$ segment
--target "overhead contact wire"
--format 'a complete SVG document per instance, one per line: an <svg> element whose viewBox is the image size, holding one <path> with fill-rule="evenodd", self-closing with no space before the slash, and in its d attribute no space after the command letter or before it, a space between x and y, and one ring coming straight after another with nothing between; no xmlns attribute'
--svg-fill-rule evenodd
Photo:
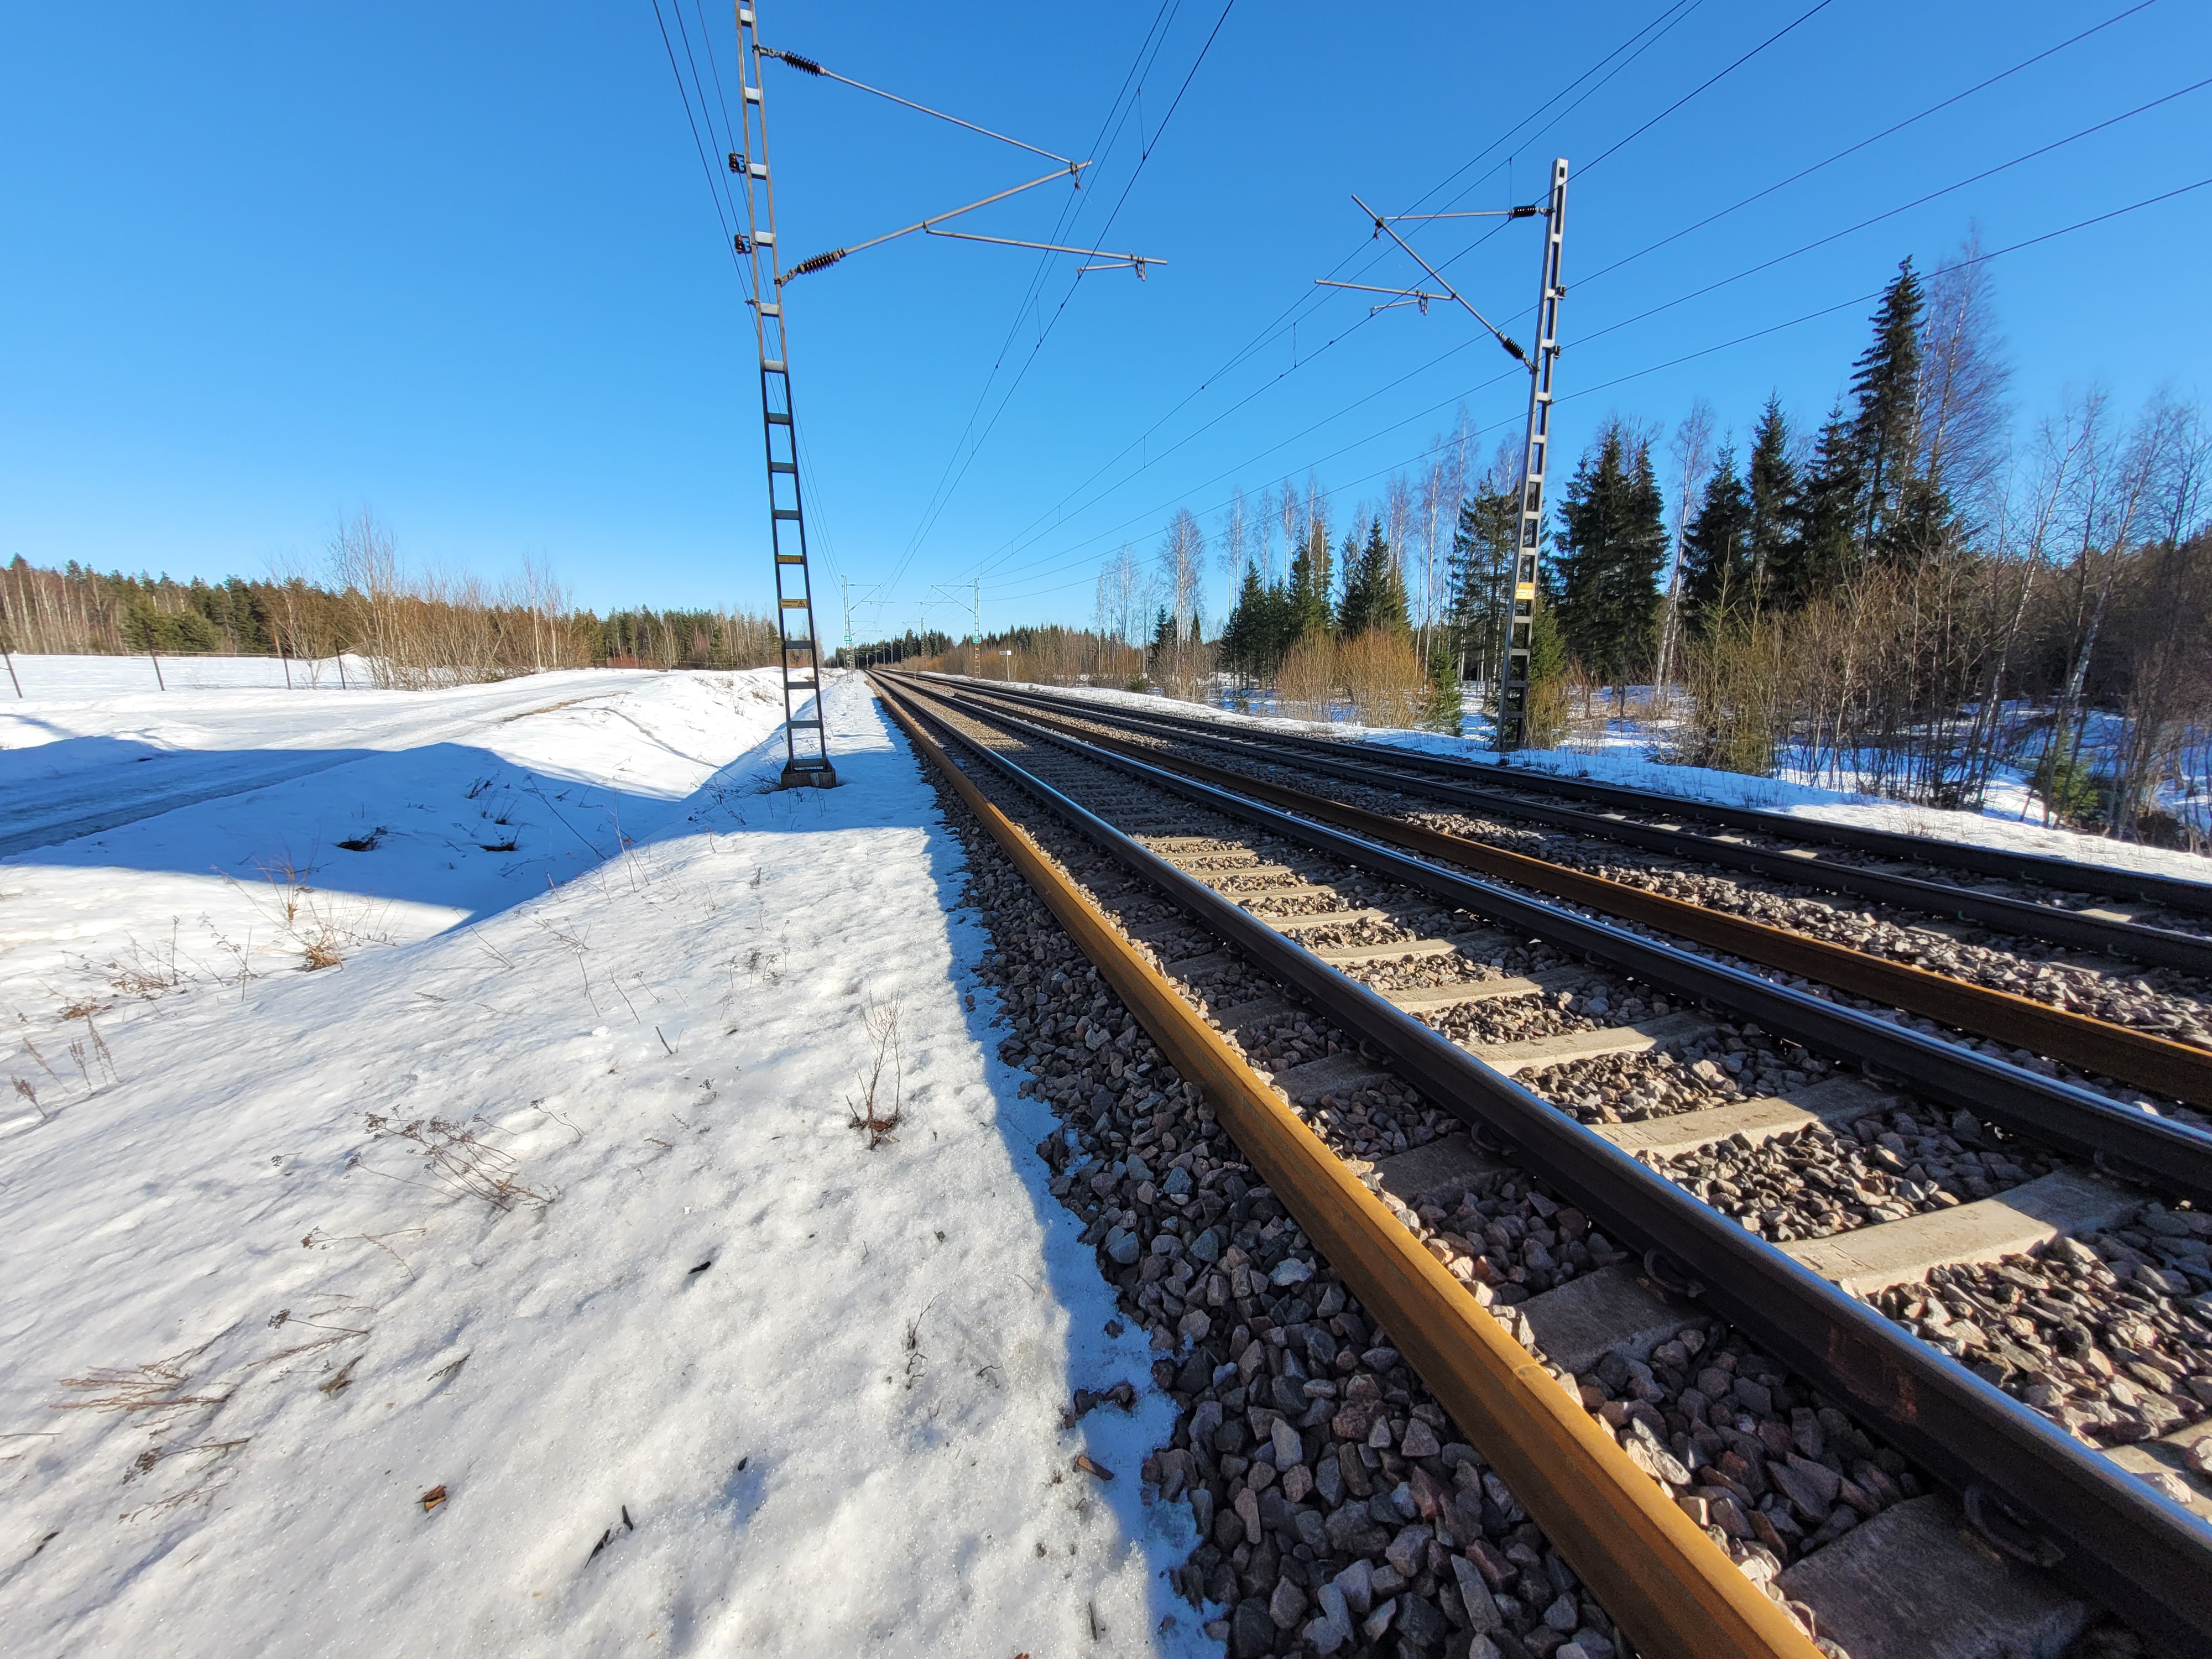
<svg viewBox="0 0 2212 1659"><path fill-rule="evenodd" d="M917 533L915 545L917 552L988 439L1065 311L1080 280L1079 273L1058 304L1010 386L947 490L945 498ZM1141 149L1139 161L1102 228L1094 234L1102 239L1108 234L1147 163L1153 147L1173 118L1237 2L1226 0L1221 12L1150 143Z"/></svg>
<svg viewBox="0 0 2212 1659"><path fill-rule="evenodd" d="M1555 402L1567 403L1878 300L1883 290L1877 288L1740 336L1560 395ZM1929 275L1939 276L2009 255L2212 186L2212 175L1983 253L1936 267ZM1519 373L1510 370L1364 436L1320 459L1324 461L1353 452L1398 428ZM1069 547L1069 554L1153 516L1171 501L1149 509ZM1300 433L1256 453L1197 487L1204 488L1251 465L1305 434ZM1417 455L1400 459L1348 483L1354 485L1373 481L1419 459ZM1479 436L1515 424L1517 415L1480 428L1469 435ZM1008 598L1039 597L1081 584L1077 582ZM1230 503L1221 501L1202 510L1217 512Z"/></svg>

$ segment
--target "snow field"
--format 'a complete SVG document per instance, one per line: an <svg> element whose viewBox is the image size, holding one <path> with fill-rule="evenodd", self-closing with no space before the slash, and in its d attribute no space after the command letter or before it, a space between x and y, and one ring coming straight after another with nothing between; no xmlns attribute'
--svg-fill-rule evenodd
<svg viewBox="0 0 2212 1659"><path fill-rule="evenodd" d="M984 937L957 906L961 855L919 770L854 677L826 693L840 790L754 793L781 763L781 708L769 677L591 673L428 695L315 692L313 708L384 698L309 731L295 702L231 691L153 717L132 698L27 705L54 742L117 744L116 757L35 777L38 747L0 753L0 835L61 789L151 770L122 750L145 745L180 768L229 756L246 787L70 842L18 850L0 865L0 976L21 1095L0 1142L0 1200L13 1270L0 1288L1 1623L21 1652L683 1653L1215 1652L1159 1575L1194 1543L1186 1509L1143 1504L1137 1465L1172 1426L1141 1333L1108 1339L1115 1303L1030 1147L1055 1123L992 1055L992 994L971 975ZM301 935L271 918L295 886L340 915L339 965L307 972ZM198 945L171 984L118 987L133 944L157 968L171 915L244 949ZM894 1139L869 1151L847 1105L880 1052L903 1115ZM1139 1399L1063 1425L1072 1391L1125 1380ZM260 880L255 866L287 856L313 863L299 884ZM334 831L382 826L372 848L341 850ZM1109 1484L1071 1468L1079 1450L1118 1475ZM333 763L276 781L306 749ZM179 756L188 722L213 754Z"/></svg>
<svg viewBox="0 0 2212 1659"><path fill-rule="evenodd" d="M0 689L0 696L9 696L19 686L27 699L112 697L144 691L204 690L363 688L371 684L368 662L356 654L319 659L282 659L272 656L183 655L27 654L11 656L15 684Z"/></svg>

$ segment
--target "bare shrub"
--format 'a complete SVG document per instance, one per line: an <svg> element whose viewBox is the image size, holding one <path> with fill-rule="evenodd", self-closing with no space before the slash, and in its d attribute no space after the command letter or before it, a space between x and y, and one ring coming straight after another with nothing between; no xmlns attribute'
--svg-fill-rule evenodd
<svg viewBox="0 0 2212 1659"><path fill-rule="evenodd" d="M328 548L331 572L356 649L367 658L374 683L381 689L422 690L491 680L534 670L591 662L597 655L597 629L589 617L568 611L569 594L543 566L528 563L521 578L495 595L476 575L436 568L407 569L391 531L366 508L341 523Z"/></svg>
<svg viewBox="0 0 2212 1659"><path fill-rule="evenodd" d="M848 1097L850 1126L862 1134L870 1151L893 1138L902 1119L903 1088L903 1054L900 1027L901 1005L896 997L885 1002L871 997L863 1006L863 1025L876 1048L869 1072L860 1079L860 1097ZM890 1073L888 1104L884 1100L887 1067Z"/></svg>
<svg viewBox="0 0 2212 1659"><path fill-rule="evenodd" d="M1408 727L1418 723L1425 704L1429 682L1409 635L1378 628L1370 629L1339 646L1336 654L1338 677L1360 723L1373 726Z"/></svg>
<svg viewBox="0 0 2212 1659"><path fill-rule="evenodd" d="M1306 634L1287 651L1276 674L1276 690L1283 707L1311 720L1327 720L1338 681L1337 648L1331 637L1317 630Z"/></svg>
<svg viewBox="0 0 2212 1659"><path fill-rule="evenodd" d="M313 872L312 848L307 861L297 862L288 854L258 866L269 886L272 902L264 911L301 954L303 972L342 965L346 951L365 942L390 942L389 935L374 927L374 915L363 904L348 908L344 902L313 888L306 878ZM373 848L386 832L380 828L360 844L343 841L337 844L354 851Z"/></svg>
<svg viewBox="0 0 2212 1659"><path fill-rule="evenodd" d="M1682 641L1679 661L1693 712L1682 757L1691 764L1763 775L1772 771L1788 720L1782 651L1784 630L1771 619L1762 618L1743 625L1728 625L1712 635Z"/></svg>
<svg viewBox="0 0 2212 1659"><path fill-rule="evenodd" d="M544 1208L553 1201L556 1194L526 1185L517 1176L518 1164L512 1156L482 1141L471 1123L439 1119L416 1119L401 1125L383 1115L367 1114L366 1125L378 1139L388 1135L404 1142L422 1158L432 1185L457 1194L482 1200L501 1212L519 1206Z"/></svg>

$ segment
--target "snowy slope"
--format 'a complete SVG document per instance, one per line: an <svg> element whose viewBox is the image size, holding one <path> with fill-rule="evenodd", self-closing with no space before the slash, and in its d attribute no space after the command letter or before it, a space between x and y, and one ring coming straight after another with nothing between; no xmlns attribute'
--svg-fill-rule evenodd
<svg viewBox="0 0 2212 1659"><path fill-rule="evenodd" d="M854 678L828 692L840 790L754 793L782 758L777 708L750 696L746 676L597 676L586 702L552 677L418 697L423 733L321 771L0 863L12 1072L35 1091L0 1141L0 1202L12 1271L0 1285L0 1621L11 1650L46 1654L781 1652L942 1654L1212 1652L1159 1576L1194 1540L1158 1532L1188 1511L1142 1504L1136 1465L1170 1427L1140 1341L1104 1334L1115 1303L1030 1148L1054 1123L989 1053L990 997L969 975L983 936L954 906L960 856L915 766ZM86 940L152 939L194 904L234 939L255 861L316 843L311 900L382 908L330 969L306 971L298 939L137 996L103 982ZM896 1138L869 1150L848 1118L888 1009L899 1018L878 1100L904 1104ZM515 805L516 854L482 854L466 784L492 769ZM1127 1378L1139 1399L1063 1426L1072 1391ZM277 704L264 745L361 744L358 734L293 729ZM114 738L144 710L74 714L68 736ZM373 850L333 851L334 828L391 825ZM1079 1450L1119 1474L1110 1484L1071 1468Z"/></svg>
<svg viewBox="0 0 2212 1659"><path fill-rule="evenodd" d="M555 674L437 694L218 691L30 702L0 716L0 1002L27 1016L152 988L224 982L300 961L313 944L347 956L372 945L416 939L562 884L665 820L736 751L760 739L781 714L772 675Z"/></svg>

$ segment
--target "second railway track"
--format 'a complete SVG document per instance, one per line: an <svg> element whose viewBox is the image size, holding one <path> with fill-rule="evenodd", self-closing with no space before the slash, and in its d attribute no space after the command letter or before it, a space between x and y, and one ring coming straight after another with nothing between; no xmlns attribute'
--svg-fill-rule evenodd
<svg viewBox="0 0 2212 1659"><path fill-rule="evenodd" d="M1380 795L1374 765L1300 761L1294 766L1270 764L1271 745L1202 736L1165 744L1151 730L1158 721L1082 706L1042 708L1030 696L1016 712L1087 742L1451 863L1832 989L1967 1036L2027 1064L2061 1066L2106 1091L2145 1091L2152 1099L2132 1102L2201 1124L2212 1107L2212 1046L2207 1046L2202 981L2182 978L2172 994L2155 994L2140 979L2099 1000L2075 993L2082 981L2108 989L2113 975L2082 966L2028 963L1993 945L1968 949L1948 936L1870 926L1863 915L1678 873L1681 892L1659 890L1648 870L1595 872L1568 848L1483 836L1486 826L1418 810L1420 802ZM1939 971L1895 957L1893 950L1944 946ZM997 689L963 683L954 695L1003 708L1011 702ZM1669 869L1698 849L1678 836L1663 842ZM1370 774L1367 787L1332 787L1328 779L1346 772ZM2115 994L2127 1000L2124 1018L2106 1018ZM2061 975L2059 989L2023 981ZM1778 908L1791 925L1778 926L1765 914ZM2020 909L2081 919L2008 900ZM1193 758L1188 745L1227 762Z"/></svg>
<svg viewBox="0 0 2212 1659"><path fill-rule="evenodd" d="M2067 1085L1286 811L1234 785L1181 775L996 707L949 702L942 687L896 681L892 694L968 750L971 771L1046 804L1182 914L1143 931L1318 1132L1354 1159L1402 1155L1459 1121L1474 1127L1492 1158L1527 1171L1644 1255L1645 1278L1725 1315L1917 1465L1967 1497L1991 1534L2176 1651L2208 1652L2195 1608L2212 1594L2212 1535L2160 1491L2083 1443L2154 1442L2127 1455L2160 1480L2160 1455L2183 1455L2212 1397L2212 1322L2189 1270L2205 1268L2203 1200L2212 1194L2212 1138ZM1727 1473L1734 1419L1678 1365L1669 1384L1645 1364L1642 1383L1685 1430L1646 1449L1677 1502L1738 1548L1754 1539L1793 1577L1816 1585L1819 1549L1861 1518L1801 1491L1783 1504ZM1603 1289L1590 1252L1552 1231L1543 1249L1484 1209L1468 1183L1449 1212L1401 1214L1477 1302L1537 1312L1577 1280ZM1796 1453L1777 1465L1834 1497L1833 1468Z"/></svg>
<svg viewBox="0 0 2212 1659"><path fill-rule="evenodd" d="M2212 945L2212 882L1854 826L1657 793L1526 767L1224 722L1206 716L969 680L965 687L1042 708L1119 721L1222 748L1297 757L1395 789L1420 782L1464 790L1490 808L1606 839L1766 870L1789 879L1832 881L1840 889L1938 910L1991 900L1990 924L2105 950L2172 944L2198 968L2212 960L2196 948ZM1780 850L1797 861L1780 866L1757 856Z"/></svg>

